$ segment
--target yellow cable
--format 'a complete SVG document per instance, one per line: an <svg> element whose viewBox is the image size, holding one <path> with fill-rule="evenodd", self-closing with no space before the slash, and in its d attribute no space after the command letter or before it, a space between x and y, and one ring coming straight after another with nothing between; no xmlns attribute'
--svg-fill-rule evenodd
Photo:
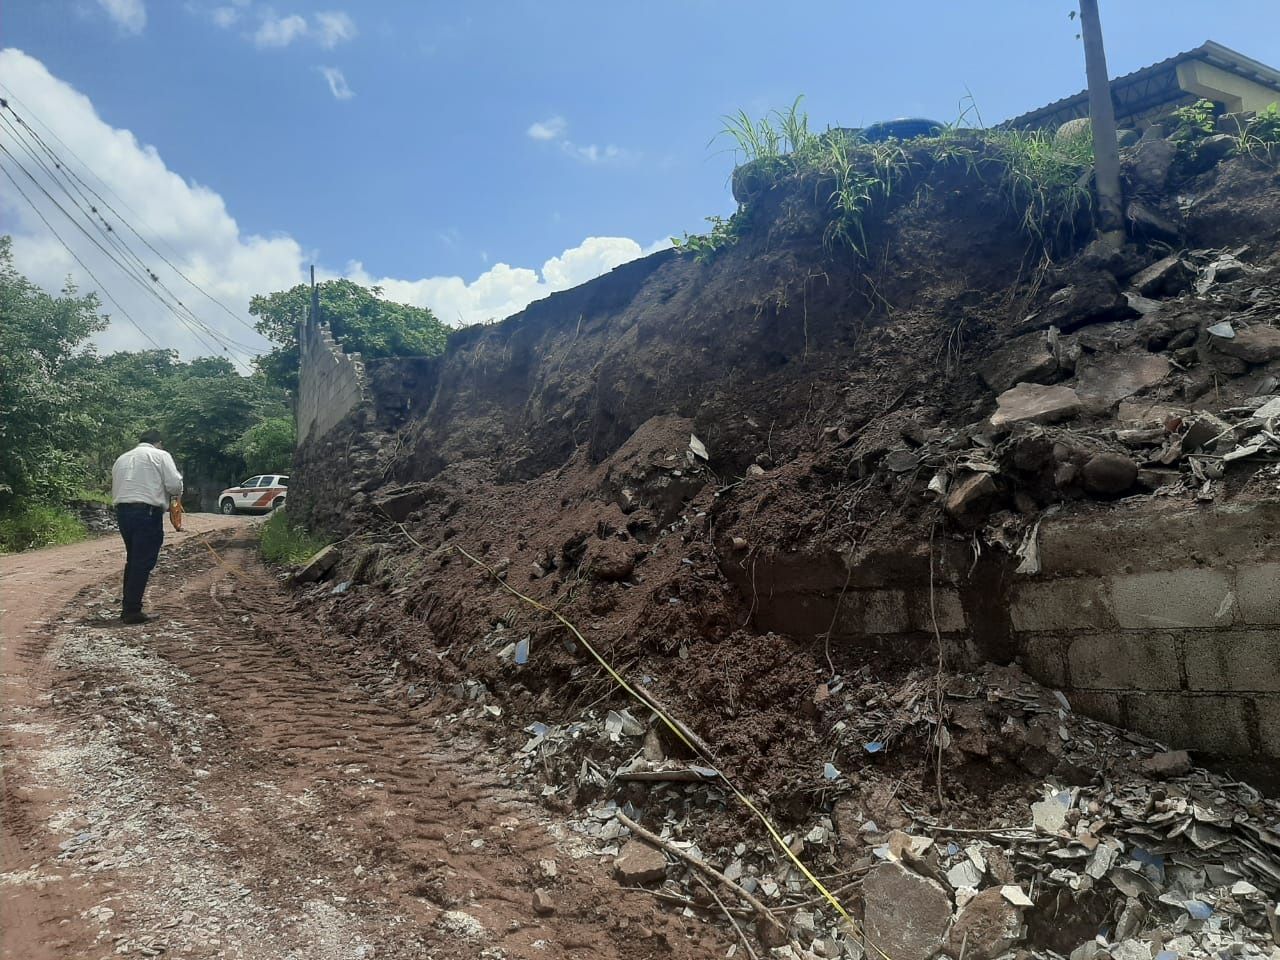
<svg viewBox="0 0 1280 960"><path fill-rule="evenodd" d="M528 604L551 615L570 631L600 665L628 695L655 713L668 729L695 754L702 754L701 750L688 739L678 724L652 702L638 693L595 648L572 623L557 611L518 591L497 574L491 567L456 544L453 548L473 563L481 567L507 591ZM773 840L808 881L849 926L854 933L859 936L884 960L892 960L883 950L869 940L856 922L841 903L786 844L780 832L764 813L716 766L715 771L718 778L763 825Z"/></svg>

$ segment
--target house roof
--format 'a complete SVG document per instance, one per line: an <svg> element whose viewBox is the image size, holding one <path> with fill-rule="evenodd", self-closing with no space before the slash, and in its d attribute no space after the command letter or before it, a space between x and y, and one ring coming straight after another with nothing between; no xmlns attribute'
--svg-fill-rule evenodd
<svg viewBox="0 0 1280 960"><path fill-rule="evenodd" d="M1176 72L1178 64L1189 61L1202 61L1280 92L1280 71L1215 42L1208 41L1194 49L1180 53L1131 73L1111 80L1111 89L1118 119L1134 115L1185 95L1178 83ZM1088 116L1088 91L1084 90L1074 95L1064 98L1005 121L1001 126L1014 128L1041 127L1059 124L1073 118Z"/></svg>

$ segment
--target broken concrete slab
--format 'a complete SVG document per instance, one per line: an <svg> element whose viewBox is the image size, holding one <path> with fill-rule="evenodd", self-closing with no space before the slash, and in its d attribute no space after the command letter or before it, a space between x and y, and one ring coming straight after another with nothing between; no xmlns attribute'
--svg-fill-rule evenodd
<svg viewBox="0 0 1280 960"><path fill-rule="evenodd" d="M306 561L292 576L293 582L299 584L317 581L323 578L338 562L341 558L341 553L335 545L330 545L323 548Z"/></svg>
<svg viewBox="0 0 1280 960"><path fill-rule="evenodd" d="M1141 765L1144 772L1152 776L1160 779L1185 775L1190 772L1192 765L1189 753L1185 750L1160 752L1143 761Z"/></svg>
<svg viewBox="0 0 1280 960"><path fill-rule="evenodd" d="M997 399L997 409L990 419L993 428L1021 422L1050 423L1071 419L1083 409L1081 399L1075 390L1069 387L1057 385L1052 386L1022 383L1001 394Z"/></svg>
<svg viewBox="0 0 1280 960"><path fill-rule="evenodd" d="M1256 325L1251 327L1236 329L1234 338L1213 338L1213 349L1252 364L1265 363L1280 357L1280 328L1263 325Z"/></svg>
<svg viewBox="0 0 1280 960"><path fill-rule="evenodd" d="M963 957L967 960L991 960L1009 951L1020 938L1022 925L1022 913L1003 896L1000 887L992 887L978 892L959 912L947 939L946 952L953 957Z"/></svg>
<svg viewBox="0 0 1280 960"><path fill-rule="evenodd" d="M1042 330L1013 339L978 364L978 372L986 384L997 392L1004 392L1019 383L1049 383L1059 371L1058 360L1052 348L1049 334Z"/></svg>
<svg viewBox="0 0 1280 960"><path fill-rule="evenodd" d="M663 852L637 839L630 839L623 846L613 865L615 877L624 885L634 885L654 882L666 879L667 861Z"/></svg>
<svg viewBox="0 0 1280 960"><path fill-rule="evenodd" d="M1151 240L1157 240L1169 243L1177 243L1181 232L1179 225L1149 204L1139 199L1129 201L1125 211L1130 233L1136 237Z"/></svg>
<svg viewBox="0 0 1280 960"><path fill-rule="evenodd" d="M1098 410L1108 410L1120 401L1159 383L1169 375L1171 368L1168 359L1157 354L1119 354L1083 362L1077 373L1075 390L1086 407Z"/></svg>
<svg viewBox="0 0 1280 960"><path fill-rule="evenodd" d="M1190 287L1194 275L1178 255L1174 254L1160 260L1136 274L1131 281L1133 290L1144 297L1174 296Z"/></svg>
<svg viewBox="0 0 1280 960"><path fill-rule="evenodd" d="M423 483L411 485L394 489L375 497L372 503L393 521L401 522L405 520L415 511L427 503L431 495L431 485Z"/></svg>
<svg viewBox="0 0 1280 960"><path fill-rule="evenodd" d="M941 884L912 871L900 863L884 862L875 867L864 879L862 889L865 907L865 934L877 953L882 952L896 960L930 960L942 947L952 916L951 898Z"/></svg>

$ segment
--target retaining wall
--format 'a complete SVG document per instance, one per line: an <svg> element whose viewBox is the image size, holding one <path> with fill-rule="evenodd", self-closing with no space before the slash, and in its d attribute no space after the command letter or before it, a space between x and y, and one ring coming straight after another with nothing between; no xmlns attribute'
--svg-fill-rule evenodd
<svg viewBox="0 0 1280 960"><path fill-rule="evenodd" d="M297 435L299 444L323 437L366 399L364 368L359 352L346 353L335 343L327 324L306 322L301 325L299 341L300 351L299 386L297 401Z"/></svg>

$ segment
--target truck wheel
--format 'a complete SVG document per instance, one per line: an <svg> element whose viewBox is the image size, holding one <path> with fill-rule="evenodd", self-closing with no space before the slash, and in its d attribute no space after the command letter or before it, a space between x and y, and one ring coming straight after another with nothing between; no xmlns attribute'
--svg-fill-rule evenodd
<svg viewBox="0 0 1280 960"><path fill-rule="evenodd" d="M285 497L279 496L274 499L271 504L272 510L278 509L284 505L285 501Z"/></svg>
<svg viewBox="0 0 1280 960"><path fill-rule="evenodd" d="M230 498L224 498L220 504L220 512L225 515L231 515L235 513L235 508L234 501Z"/></svg>

